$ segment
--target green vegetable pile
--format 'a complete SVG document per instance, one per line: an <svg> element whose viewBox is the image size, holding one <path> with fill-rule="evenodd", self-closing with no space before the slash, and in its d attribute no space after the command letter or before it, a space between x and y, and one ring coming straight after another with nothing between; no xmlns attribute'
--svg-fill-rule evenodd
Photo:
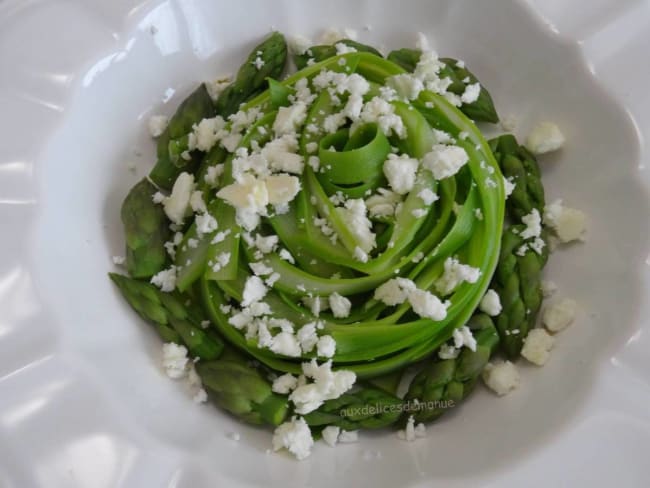
<svg viewBox="0 0 650 488"><path fill-rule="evenodd" d="M548 255L523 246L521 218L544 207L544 194L536 159L509 134L487 142L475 122L495 123L499 119L485 87L470 103L453 104L450 97L424 88L411 100L401 96L386 102L403 125L401 131L383 129L381 120L342 121L333 131L322 129L353 95L333 89L318 89L314 80L324 72L363 77L369 84L362 103L382 95L394 76L417 72L422 52L401 48L384 57L374 48L346 39L336 46L315 46L293 58L298 71L281 80L289 55L283 35L274 33L254 49L233 80L214 101L203 83L181 103L157 142L157 161L149 176L132 187L120 210L125 233L127 275L109 274L135 312L154 327L164 341L186 346L210 400L248 423L278 425L296 413L289 393L272 391L273 378L287 373L301 375L304 363L330 361L334 371L350 371L356 375L355 387L301 415L316 434L329 424L348 430L403 425L410 414L418 421L431 421L446 411L445 404L456 405L470 394L488 360L499 351L514 359L541 306L540 273ZM296 126L297 153L302 159L298 193L287 205L269 209L252 231L241 222L237 207L217 193L237 182L233 174L238 156L254 152L272 141L274 123L280 112L292 105L305 85L313 95L306 118ZM449 176L437 177L420 163L412 189L392 202L394 211L368 217L375 242L369 245L360 229L366 221L350 219L344 202L361 201L389 186L382 168L390 154L422 161L433 148L446 144L463 149L469 160ZM266 269L258 278L266 284L264 321L281 324L269 333L295 335L306 324L314 324L317 337L330 336L336 344L332 357L320 357L314 347L292 354L262 346L259 331L233 326L233 315L248 306L245 295L256 262ZM205 203L205 213L218 224L207 228L189 213L181 223L171 223L157 197L170 192L182 173L192 175ZM241 113L256 113L233 148L219 143L204 151L192 143L192 133L202 120L221 116L230 130ZM390 305L375 294L376 289L395 277L408 280L445 310L438 315L422 311L407 299ZM449 58L440 58L438 78L447 80L445 91L459 99L477 79L463 64ZM445 287L440 283L453 259L478 271L478 277ZM442 348L449 350L454 332L466 326L474 337L475 347L460 347L454 355L440 354ZM478 310L481 299L491 287L499 295L503 311L493 318ZM326 303L332 295L345 297L352 307L348 315L314 307L314 301ZM174 276L174 289L163 291L150 280L168 269ZM277 244L262 254L254 244L255 237L277 236ZM396 394L406 370L417 371L403 400ZM406 402L435 402L439 406L408 413L399 407ZM516 184L512 194L506 199L504 177ZM216 180L209 176L217 166L224 169ZM429 189L437 198L423 199L420 194Z"/></svg>

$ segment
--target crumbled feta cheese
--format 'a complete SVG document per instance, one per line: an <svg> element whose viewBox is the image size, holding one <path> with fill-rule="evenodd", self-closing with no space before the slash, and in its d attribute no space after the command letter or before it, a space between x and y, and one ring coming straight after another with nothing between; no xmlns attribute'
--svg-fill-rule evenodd
<svg viewBox="0 0 650 488"><path fill-rule="evenodd" d="M416 174L419 164L418 160L410 157L406 154L398 156L394 154L389 154L387 159L383 165L383 172L392 190L398 194L402 195L411 191L415 183Z"/></svg>
<svg viewBox="0 0 650 488"><path fill-rule="evenodd" d="M395 206L401 201L401 197L395 192L383 188L379 188L376 194L371 195L365 202L370 216L373 217L377 217L390 216L395 214Z"/></svg>
<svg viewBox="0 0 650 488"><path fill-rule="evenodd" d="M566 243L578 240L584 240L584 236L586 232L586 216L582 211L575 209L563 206L561 198L545 206L544 215L544 222L553 229L562 243Z"/></svg>
<svg viewBox="0 0 650 488"><path fill-rule="evenodd" d="M438 195L434 193L431 189L427 188L424 188L424 189L419 192L418 192L417 196L422 200L425 205L429 205L438 200L439 199Z"/></svg>
<svg viewBox="0 0 650 488"><path fill-rule="evenodd" d="M543 366L549 358L551 350L554 344L554 338L547 333L544 329L536 328L530 331L524 341L524 345L521 351L521 355L530 362L539 366Z"/></svg>
<svg viewBox="0 0 650 488"><path fill-rule="evenodd" d="M150 283L160 288L164 292L170 292L174 290L176 286L177 270L176 266L172 265L168 269L160 271L151 278Z"/></svg>
<svg viewBox="0 0 650 488"><path fill-rule="evenodd" d="M501 117L500 124L504 131L510 132L514 130L516 128L518 120L517 117L511 114L507 114L509 115L503 116Z"/></svg>
<svg viewBox="0 0 650 488"><path fill-rule="evenodd" d="M365 255L365 259L367 262L367 254L376 246L375 235L372 231L372 224L367 217L367 210L366 205L363 199L348 199L345 203L345 207L337 207L336 211L339 215L341 219L354 236L359 248ZM363 262L363 255L359 254L359 257L355 256L355 258Z"/></svg>
<svg viewBox="0 0 650 488"><path fill-rule="evenodd" d="M438 352L438 358L445 360L450 359L454 359L459 356L460 350L453 346L447 344L443 344L440 348Z"/></svg>
<svg viewBox="0 0 650 488"><path fill-rule="evenodd" d="M400 74L389 77L385 82L396 91L399 96L408 100L414 100L418 98L420 92L424 90L423 81L410 74Z"/></svg>
<svg viewBox="0 0 650 488"><path fill-rule="evenodd" d="M148 123L148 127L150 135L154 138L161 136L166 129L170 119L166 116L158 115L154 115L149 118Z"/></svg>
<svg viewBox="0 0 650 488"><path fill-rule="evenodd" d="M301 102L299 102L287 107L280 107L273 125L273 130L277 136L293 133L305 122L307 115L307 107L305 103Z"/></svg>
<svg viewBox="0 0 650 488"><path fill-rule="evenodd" d="M571 324L575 319L577 304L574 300L566 298L545 307L542 316L542 321L545 327L550 331L554 333L561 331Z"/></svg>
<svg viewBox="0 0 650 488"><path fill-rule="evenodd" d="M292 264L295 264L295 260L291 254L288 250L284 248L280 250L278 254L280 258Z"/></svg>
<svg viewBox="0 0 650 488"><path fill-rule="evenodd" d="M258 233L255 238L255 247L260 251L265 254L275 251L277 247L280 238L276 235L263 236Z"/></svg>
<svg viewBox="0 0 650 488"><path fill-rule="evenodd" d="M192 193L190 199L190 206L194 212L206 212L207 210L206 205L203 199L203 193L197 190Z"/></svg>
<svg viewBox="0 0 650 488"><path fill-rule="evenodd" d="M436 288L441 294L446 295L450 293L459 285L463 282L476 283L480 275L480 270L465 264L461 264L457 258L449 257L444 261L444 273L435 283Z"/></svg>
<svg viewBox="0 0 650 488"><path fill-rule="evenodd" d="M394 113L395 109L393 105L380 97L373 97L371 100L364 104L360 116L360 121L371 123L377 123L381 131L388 136L393 133L397 136L402 139L406 137L406 129L401 118Z"/></svg>
<svg viewBox="0 0 650 488"><path fill-rule="evenodd" d="M431 51L431 49L429 41L427 37L422 32L418 32L417 35L416 48L423 52L430 51Z"/></svg>
<svg viewBox="0 0 650 488"><path fill-rule="evenodd" d="M165 213L170 220L177 225L181 225L189 209L191 195L194 187L194 176L186 172L182 172L177 178L173 186L171 195L163 200L163 206Z"/></svg>
<svg viewBox="0 0 650 488"><path fill-rule="evenodd" d="M458 329L454 329L452 337L454 341L454 346L457 350L464 346L473 351L476 351L477 344L475 339L470 329L466 326L463 326Z"/></svg>
<svg viewBox="0 0 650 488"><path fill-rule="evenodd" d="M535 126L527 138L525 145L532 153L537 155L542 154L560 149L565 144L565 138L557 125L550 122L542 122Z"/></svg>
<svg viewBox="0 0 650 488"><path fill-rule="evenodd" d="M357 52L357 50L353 47L347 45L341 42L337 42L334 46L336 50L336 54L339 55Z"/></svg>
<svg viewBox="0 0 650 488"><path fill-rule="evenodd" d="M436 321L443 320L447 315L447 309L449 302L443 302L436 296L425 290L416 289L408 294L408 300L412 308L414 313L423 318L429 318Z"/></svg>
<svg viewBox="0 0 650 488"><path fill-rule="evenodd" d="M272 391L279 394L289 394L292 390L296 388L298 384L298 378L290 373L286 373L276 378L273 382L272 387Z"/></svg>
<svg viewBox="0 0 650 488"><path fill-rule="evenodd" d="M302 363L303 374L308 378L312 379L313 382L298 386L291 394L288 398L294 403L296 413L301 414L306 414L318 408L324 401L337 398L351 388L354 384L356 380L355 372L343 370L331 371L332 361L330 360L318 366L314 358L312 361L307 363Z"/></svg>
<svg viewBox="0 0 650 488"><path fill-rule="evenodd" d="M283 174L282 174L268 176L265 181L268 195L268 202L272 205L276 206L289 203L293 200L300 190L300 181L297 177Z"/></svg>
<svg viewBox="0 0 650 488"><path fill-rule="evenodd" d="M513 182L511 178L507 178L503 177L504 190L506 198L507 198L511 195L514 190L517 184Z"/></svg>
<svg viewBox="0 0 650 488"><path fill-rule="evenodd" d="M166 198L164 194L159 191L157 191L152 195L152 199L153 203L158 204L163 203L165 199Z"/></svg>
<svg viewBox="0 0 650 488"><path fill-rule="evenodd" d="M354 443L358 442L358 431L350 431L342 430L340 434L339 433L338 442L341 443Z"/></svg>
<svg viewBox="0 0 650 488"><path fill-rule="evenodd" d="M246 281L243 292L242 306L248 306L255 302L259 301L266 296L268 289L263 282L258 276L249 276Z"/></svg>
<svg viewBox="0 0 650 488"><path fill-rule="evenodd" d="M336 343L332 336L328 335L324 335L319 338L316 345L317 349L317 355L320 357L331 358L334 356L336 349Z"/></svg>
<svg viewBox="0 0 650 488"><path fill-rule="evenodd" d="M466 152L463 148L456 146L451 146L436 144L429 153L425 154L422 163L424 167L430 170L436 179L443 179L454 175L468 162L469 158Z"/></svg>
<svg viewBox="0 0 650 488"><path fill-rule="evenodd" d="M249 263L249 266L255 275L259 276L263 276L271 274L273 272L273 268L270 267L261 262L251 262L253 263Z"/></svg>
<svg viewBox="0 0 650 488"><path fill-rule="evenodd" d="M119 266L125 264L126 260L127 259L123 256L117 256L117 255L112 257L112 261L114 264Z"/></svg>
<svg viewBox="0 0 650 488"><path fill-rule="evenodd" d="M509 361L495 363L489 362L485 367L482 374L482 377L486 385L498 395L501 396L505 395L518 387L520 383L520 375L515 365Z"/></svg>
<svg viewBox="0 0 650 488"><path fill-rule="evenodd" d="M216 102L222 92L232 81L231 75L224 75L212 81L204 83L209 96L212 100Z"/></svg>
<svg viewBox="0 0 650 488"><path fill-rule="evenodd" d="M224 130L226 123L222 117L217 116L213 118L204 118L199 123L194 125L193 130L193 134L195 138L195 148L201 151L207 152L216 144L219 139L225 137L226 133Z"/></svg>
<svg viewBox="0 0 650 488"><path fill-rule="evenodd" d="M272 442L273 450L276 451L285 448L295 456L298 460L302 460L306 458L310 455L312 447L314 443L309 427L303 418L294 416L291 420L282 424L275 429Z"/></svg>
<svg viewBox="0 0 650 488"><path fill-rule="evenodd" d="M322 437L325 443L331 447L335 446L339 437L340 429L338 426L330 425L323 429L322 433Z"/></svg>
<svg viewBox="0 0 650 488"><path fill-rule="evenodd" d="M179 379L185 377L188 371L188 363L189 359L187 355L189 350L184 346L169 342L162 345L162 365L168 377L175 379Z"/></svg>
<svg viewBox="0 0 650 488"><path fill-rule="evenodd" d="M467 85L464 92L461 96L461 102L465 104L469 104L473 103L477 101L479 97L481 89L480 85L477 81L477 83Z"/></svg>
<svg viewBox="0 0 650 488"><path fill-rule="evenodd" d="M301 348L297 338L291 333L283 331L273 336L271 345L269 347L270 350L275 353L291 357L299 357L301 354Z"/></svg>
<svg viewBox="0 0 650 488"><path fill-rule="evenodd" d="M404 303L407 299L410 293L416 290L416 286L414 282L405 278L392 278L381 285L374 291L374 299L381 301L387 305L392 306Z"/></svg>
<svg viewBox="0 0 650 488"><path fill-rule="evenodd" d="M526 228L519 234L522 239L528 239L538 237L540 236L542 228L541 227L541 218L540 214L538 210L534 208L531 213L522 217L522 223L526 225Z"/></svg>
<svg viewBox="0 0 650 488"><path fill-rule="evenodd" d="M261 58L259 54L258 54L256 58L252 61L253 67L254 65L256 69L259 70L265 65L265 61Z"/></svg>
<svg viewBox="0 0 650 488"><path fill-rule="evenodd" d="M203 213L195 216L196 230L198 235L201 236L205 234L208 234L218 229L218 224L216 220L213 216L208 213Z"/></svg>
<svg viewBox="0 0 650 488"><path fill-rule="evenodd" d="M329 296L329 304L333 314L337 318L344 318L349 316L351 307L351 301L347 298L341 295L335 292Z"/></svg>
<svg viewBox="0 0 650 488"><path fill-rule="evenodd" d="M489 289L485 294L482 299L479 305L479 309L483 312L490 316L496 316L500 314L502 310L499 295L493 289Z"/></svg>
<svg viewBox="0 0 650 488"><path fill-rule="evenodd" d="M317 326L317 322L311 322L304 325L297 331L296 336L303 353L307 353L311 352L316 345L318 341L318 336L316 332Z"/></svg>

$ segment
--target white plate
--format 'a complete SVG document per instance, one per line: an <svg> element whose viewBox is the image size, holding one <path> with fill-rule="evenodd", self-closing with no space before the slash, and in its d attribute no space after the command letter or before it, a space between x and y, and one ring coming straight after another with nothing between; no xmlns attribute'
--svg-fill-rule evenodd
<svg viewBox="0 0 650 488"><path fill-rule="evenodd" d="M0 487L285 486L447 486L646 485L650 440L650 330L648 298L650 278L648 149L643 145L650 128L650 73L646 63L650 34L650 5L639 0L518 2L392 1L264 2L85 0L27 2L6 0L0 4L0 314ZM319 444L310 459L300 463L282 454L268 454L269 432L244 426L206 405L194 405L181 384L168 381L159 370L160 340L130 312L106 277L113 255L123 253L118 207L129 187L149 170L154 148L146 134L145 121L151 113L169 114L195 83L235 69L245 52L273 26L283 32L312 35L329 26L355 27L363 40L391 47L413 45L417 30L428 34L439 52L464 59L491 90L500 113L519 117L517 133L522 136L535 122L547 119L559 123L568 138L565 150L542 161L548 198L561 197L590 215L589 240L553 255L546 274L560 285L560 295L577 298L583 310L576 324L562 334L546 368L523 367L523 387L503 400L480 390L467 404L428 429L428 438L407 445L392 434L361 434L361 443L330 448ZM232 430L242 434L239 443L226 438Z"/></svg>

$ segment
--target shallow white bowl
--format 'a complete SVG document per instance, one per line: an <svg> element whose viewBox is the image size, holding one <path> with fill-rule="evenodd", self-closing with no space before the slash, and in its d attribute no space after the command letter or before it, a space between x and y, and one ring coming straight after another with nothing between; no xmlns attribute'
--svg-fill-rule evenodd
<svg viewBox="0 0 650 488"><path fill-rule="evenodd" d="M0 486L14 487L385 486L550 485L643 486L647 481L647 453L650 448L650 346L647 296L650 288L648 151L643 144L650 128L650 74L644 61L650 40L650 7L642 1L552 2L389 1L269 2L211 2L206 0L25 2L6 0L0 4L0 216L3 227L0 262ZM159 370L160 341L126 306L106 277L112 255L123 254L119 206L129 187L147 173L153 162L153 144L145 131L149 114L169 114L196 83L235 70L245 53L273 27L286 33L313 36L330 26L355 28L363 41L391 48L414 45L416 31L426 33L439 53L464 59L493 94L499 113L518 117L517 135L522 136L538 121L551 120L559 124L569 140L560 153L541 159L548 198L563 197L567 205L585 210L590 217L588 242L565 248L553 255L545 275L559 284L561 295L576 298L582 307L576 324L560 335L550 362L542 369L523 366L523 387L501 400L481 389L465 405L428 428L428 438L405 444L392 433L362 433L360 443L330 449L319 442L311 458L300 463L283 454L268 454L270 432L243 426L210 406L193 404L182 384L168 381ZM226 437L234 430L242 435L238 443Z"/></svg>

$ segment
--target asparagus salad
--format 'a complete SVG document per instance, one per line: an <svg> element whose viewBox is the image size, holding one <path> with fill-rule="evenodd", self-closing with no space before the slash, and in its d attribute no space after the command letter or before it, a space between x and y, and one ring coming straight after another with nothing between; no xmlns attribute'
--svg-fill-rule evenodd
<svg viewBox="0 0 650 488"><path fill-rule="evenodd" d="M234 77L199 85L169 119L156 115L149 121L152 135L157 138L157 161L149 175L130 190L120 210L126 238L125 274L109 275L134 310L154 327L164 341L163 366L171 378L187 378L199 403L208 400L245 422L273 427L273 450L287 449L300 460L308 456L316 438L329 443L356 441L359 429L396 428L399 437L410 441L425 434L425 425L458 405L471 393L480 377L500 396L516 387L520 378L512 361L521 355L540 366L546 361L554 339L546 330L557 332L572 321L576 303L566 299L544 309L544 327L535 327L544 294L552 292L553 284L540 280L551 243L582 238L585 216L558 201L547 206L535 154L558 149L565 140L556 125L544 122L532 132L524 148L510 133L487 140L474 122L496 124L499 120L489 93L462 61L440 57L421 40L417 49L397 49L384 57L378 50L351 39L331 39L329 44L288 48L282 34L275 32L254 49ZM298 70L283 78L289 56Z"/></svg>

